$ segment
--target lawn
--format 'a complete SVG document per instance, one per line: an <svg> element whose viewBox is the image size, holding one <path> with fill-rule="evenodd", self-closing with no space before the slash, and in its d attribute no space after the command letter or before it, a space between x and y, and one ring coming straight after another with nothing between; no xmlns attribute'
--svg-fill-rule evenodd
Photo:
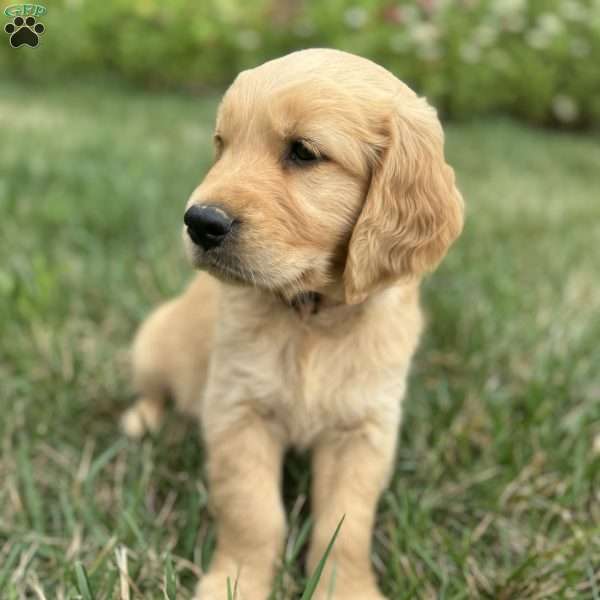
<svg viewBox="0 0 600 600"><path fill-rule="evenodd" d="M201 443L194 425L173 414L160 434L137 443L125 440L116 425L120 413L132 400L127 371L127 349L134 329L154 305L179 291L191 274L181 251L179 232L184 202L211 160L210 133L217 98L146 94L113 86L73 85L44 89L3 82L0 103L0 443L0 598L74 598L88 586L96 599L120 597L121 584L129 587L132 598L190 598L197 577L209 562L216 532L208 512ZM422 299L430 322L413 367L395 475L380 504L373 557L382 587L391 600L419 598L486 598L495 599L600 598L600 296L598 250L600 246L600 140L596 137L538 130L499 119L447 126L447 152L468 205L466 231L441 268L427 281ZM290 534L276 598L291 599L303 583L300 566L305 547L309 478L304 457L292 457L286 472L285 498L289 508Z"/></svg>

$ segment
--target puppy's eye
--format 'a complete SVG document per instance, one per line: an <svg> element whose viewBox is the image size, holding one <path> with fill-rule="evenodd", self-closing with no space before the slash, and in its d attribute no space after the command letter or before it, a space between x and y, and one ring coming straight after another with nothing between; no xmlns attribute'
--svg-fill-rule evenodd
<svg viewBox="0 0 600 600"><path fill-rule="evenodd" d="M320 157L302 141L296 140L291 143L289 156L290 160L299 164L306 164L316 162Z"/></svg>

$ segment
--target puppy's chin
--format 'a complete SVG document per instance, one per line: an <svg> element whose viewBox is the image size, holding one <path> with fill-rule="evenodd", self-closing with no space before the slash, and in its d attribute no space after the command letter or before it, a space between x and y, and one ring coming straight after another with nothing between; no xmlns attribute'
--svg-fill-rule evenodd
<svg viewBox="0 0 600 600"><path fill-rule="evenodd" d="M224 283L255 287L276 295L289 302L302 293L318 291L332 283L328 276L319 276L320 269L308 267L302 270L297 263L293 266L289 264L285 269L280 266L271 270L263 264L259 267L247 264L236 254L223 249L214 249L206 251L192 241L185 232L183 237L185 251L189 261L194 268L205 271Z"/></svg>
<svg viewBox="0 0 600 600"><path fill-rule="evenodd" d="M188 236L184 232L184 244L185 252L189 261L194 268L200 270L207 272L217 279L225 283L257 287L269 288L254 271L242 264L240 260L226 251L219 249L214 249L206 251L191 241Z"/></svg>
<svg viewBox="0 0 600 600"><path fill-rule="evenodd" d="M252 277L252 274L239 265L222 259L215 255L206 252L196 246L190 244L186 244L186 253L190 262L194 268L208 272L214 277L226 283L251 286L256 284Z"/></svg>

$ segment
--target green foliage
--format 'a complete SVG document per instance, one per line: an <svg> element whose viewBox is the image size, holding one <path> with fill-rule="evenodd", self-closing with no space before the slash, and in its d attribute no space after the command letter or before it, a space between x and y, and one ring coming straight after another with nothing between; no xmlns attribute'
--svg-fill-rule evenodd
<svg viewBox="0 0 600 600"><path fill-rule="evenodd" d="M447 115L461 119L488 112L506 112L536 123L581 127L600 121L600 0L404 0L397 2L378 0L305 0L258 0L250 3L239 0L172 0L114 0L108 3L91 0L56 0L44 19L47 29L39 49L10 49L6 43L0 53L0 69L33 79L111 73L145 86L174 86L195 89L228 84L240 70L295 49L314 46L330 46L361 54L380 62L426 96Z"/></svg>

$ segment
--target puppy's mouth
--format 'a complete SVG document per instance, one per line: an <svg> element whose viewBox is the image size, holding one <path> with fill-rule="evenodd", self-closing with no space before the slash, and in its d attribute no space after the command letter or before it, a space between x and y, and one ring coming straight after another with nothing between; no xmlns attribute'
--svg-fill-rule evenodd
<svg viewBox="0 0 600 600"><path fill-rule="evenodd" d="M224 282L255 287L268 291L291 303L296 296L304 293L303 281L307 273L303 272L290 281L276 282L270 279L265 272L257 270L244 264L234 255L223 256L222 252L205 251L200 253L194 253L193 262L197 268L205 270L218 279Z"/></svg>
<svg viewBox="0 0 600 600"><path fill-rule="evenodd" d="M209 253L204 253L201 263L201 266L219 279L229 282L250 285L257 285L256 276L251 270L246 268L237 261L229 259L225 260Z"/></svg>
<svg viewBox="0 0 600 600"><path fill-rule="evenodd" d="M273 267L274 273L267 264L258 262L260 266L249 264L241 258L247 254L231 247L227 244L214 248L204 249L194 243L189 233L184 230L184 235L190 243L185 244L188 253L188 257L195 268L206 271L216 278L224 282L255 287L275 294L291 303L295 296L306 291L310 281L312 272L311 268L301 270L288 279L274 276L282 271L281 265Z"/></svg>

